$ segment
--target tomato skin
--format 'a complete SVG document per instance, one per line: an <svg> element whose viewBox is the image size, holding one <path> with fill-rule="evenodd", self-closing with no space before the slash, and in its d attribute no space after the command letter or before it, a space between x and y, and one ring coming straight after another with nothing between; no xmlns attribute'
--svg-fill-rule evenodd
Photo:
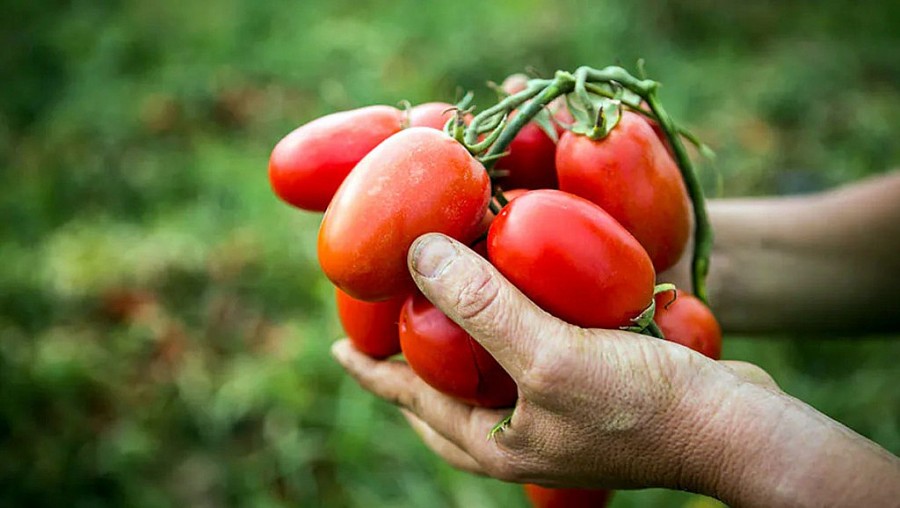
<svg viewBox="0 0 900 508"><path fill-rule="evenodd" d="M399 321L399 333L401 349L409 365L418 376L435 389L471 405L494 408L514 406L517 396L517 388L514 381L487 351L464 330L446 316L419 292L408 298L401 309Z"/></svg>
<svg viewBox="0 0 900 508"><path fill-rule="evenodd" d="M704 355L715 360L721 359L722 335L721 329L712 311L697 298L679 289L676 297L673 301L673 291L667 291L657 294L655 298L656 306L655 320L667 340L683 345Z"/></svg>
<svg viewBox="0 0 900 508"><path fill-rule="evenodd" d="M401 307L406 300L405 296L378 302L367 302L356 299L335 287L335 296L339 319L345 332L356 349L375 359L384 359L400 352L398 325L398 319Z"/></svg>
<svg viewBox="0 0 900 508"><path fill-rule="evenodd" d="M295 207L311 211L324 211L341 183L360 160L380 143L401 129L402 112L394 107L376 105L327 115L300 126L282 139L272 151L269 162L269 179L273 190L281 199Z"/></svg>
<svg viewBox="0 0 900 508"><path fill-rule="evenodd" d="M475 239L490 196L490 182L484 167L466 151L464 147L441 131L423 127L412 127L395 134L377 147L362 160L337 191L323 218L318 235L318 258L323 272L338 287L355 298L367 301L378 301L411 292L414 286L407 268L407 251L416 238L428 232L439 232L466 243Z"/></svg>
<svg viewBox="0 0 900 508"><path fill-rule="evenodd" d="M568 131L560 138L556 158L556 164L560 189L583 197L601 206L635 236L649 254L657 271L661 272L675 264L681 256L687 242L690 228L690 207L686 189L677 166L648 123L637 113L623 111L620 122L606 138L596 141Z"/></svg>
<svg viewBox="0 0 900 508"><path fill-rule="evenodd" d="M545 133L537 123L531 121L521 129L507 148L508 154L497 162L496 169L507 171L508 175L498 178L498 183L503 189L522 188L529 189L558 188L555 166L556 143ZM529 77L521 73L509 75L501 85L501 89L508 94L512 95L526 89ZM514 114L508 120L512 121Z"/></svg>
<svg viewBox="0 0 900 508"><path fill-rule="evenodd" d="M523 487L526 494L534 508L603 508L607 505L614 492L609 490L599 489L560 489L543 487L533 484L524 484Z"/></svg>
<svg viewBox="0 0 900 508"><path fill-rule="evenodd" d="M523 127L506 149L510 152L496 163L496 169L507 171L508 174L499 178L498 183L503 188L524 188L529 189L558 188L555 164L557 147L555 142L545 133L537 123L531 122Z"/></svg>
<svg viewBox="0 0 900 508"><path fill-rule="evenodd" d="M488 250L490 261L517 287L543 309L564 320L583 327L595 328L616 328L626 325L648 307L652 301L655 275L651 261L639 243L606 212L590 201L561 191L545 189L528 192L518 197L501 210L489 229Z"/></svg>
<svg viewBox="0 0 900 508"><path fill-rule="evenodd" d="M409 125L412 127L429 127L443 131L445 124L454 116L454 105L443 102L430 102L417 105L409 109ZM472 116L466 115L470 118Z"/></svg>

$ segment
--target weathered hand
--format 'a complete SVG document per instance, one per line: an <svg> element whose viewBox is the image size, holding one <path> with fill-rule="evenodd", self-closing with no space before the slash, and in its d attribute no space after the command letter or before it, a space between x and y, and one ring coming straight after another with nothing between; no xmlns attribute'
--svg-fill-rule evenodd
<svg viewBox="0 0 900 508"><path fill-rule="evenodd" d="M551 485L621 487L668 486L698 489L699 471L689 466L713 467L714 457L702 457L701 431L716 414L719 401L744 381L733 370L678 345L631 333L611 330L588 330L565 323L542 311L508 282L491 265L464 246L440 235L426 235L414 244L409 257L412 274L423 293L486 348L510 374L519 386L519 399L510 424L490 440L487 433L509 412L476 408L462 404L428 387L402 362L378 362L363 356L344 341L335 345L335 355L366 389L407 409L408 418L430 446L456 467L506 480ZM734 368L766 383L771 380L757 368L744 363Z"/></svg>

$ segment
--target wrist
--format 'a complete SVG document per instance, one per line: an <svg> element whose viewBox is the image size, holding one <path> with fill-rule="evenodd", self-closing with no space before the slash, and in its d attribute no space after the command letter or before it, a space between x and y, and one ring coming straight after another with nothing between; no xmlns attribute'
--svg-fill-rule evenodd
<svg viewBox="0 0 900 508"><path fill-rule="evenodd" d="M675 487L715 497L732 506L819 506L823 505L876 506L895 500L900 493L900 461L884 450L800 401L781 392L747 382L720 368L720 373L714 376L700 389L686 421L694 436L685 439L687 444Z"/></svg>

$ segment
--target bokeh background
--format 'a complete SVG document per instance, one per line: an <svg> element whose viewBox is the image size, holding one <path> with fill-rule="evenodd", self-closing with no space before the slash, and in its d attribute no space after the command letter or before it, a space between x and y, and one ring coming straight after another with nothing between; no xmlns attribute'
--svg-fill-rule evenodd
<svg viewBox="0 0 900 508"><path fill-rule="evenodd" d="M165 506L492 507L525 506L519 487L457 473L429 454L392 407L358 390L327 355L330 343L340 336L329 284L318 271L313 243L319 216L290 209L272 196L266 174L268 153L279 138L298 125L325 113L372 104L455 99L459 89L474 90L483 105L494 96L484 84L529 67L547 76L555 70L620 63L630 68L642 56L650 76L664 83L662 99L675 118L692 128L718 152L716 163L701 166L709 190L725 196L810 192L900 167L900 2L695 0L575 1L508 0L398 1L181 0L11 1L0 18L0 400L0 506ZM900 336L834 339L786 336L755 338L726 336L725 357L760 363L788 391L894 452L900 454ZM710 498L652 489L618 494L612 506L717 506Z"/></svg>

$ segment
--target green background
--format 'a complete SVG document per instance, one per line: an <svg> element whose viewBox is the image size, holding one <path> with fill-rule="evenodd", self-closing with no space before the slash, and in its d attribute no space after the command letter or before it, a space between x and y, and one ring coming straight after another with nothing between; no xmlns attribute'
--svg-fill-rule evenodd
<svg viewBox="0 0 900 508"><path fill-rule="evenodd" d="M433 1L141 0L8 2L0 21L0 273L0 506L50 505L85 506L525 506L519 487L454 472L423 447L393 407L360 391L328 356L329 344L340 335L329 284L318 271L313 241L320 216L289 209L268 188L266 161L274 143L297 125L329 112L372 104L454 99L459 88L475 90L483 105L492 96L484 83L530 67L546 76L559 69L620 63L630 68L643 56L649 76L663 82L662 100L676 119L692 128L719 153L715 163L700 167L709 192L727 196L806 192L846 183L900 165L900 4L890 2L711 1ZM830 339L788 336L747 339L726 335L725 357L758 362L790 393L900 454L900 342L896 338ZM618 493L612 506L715 506L709 498L654 490ZM724 184L716 191L716 170Z"/></svg>

